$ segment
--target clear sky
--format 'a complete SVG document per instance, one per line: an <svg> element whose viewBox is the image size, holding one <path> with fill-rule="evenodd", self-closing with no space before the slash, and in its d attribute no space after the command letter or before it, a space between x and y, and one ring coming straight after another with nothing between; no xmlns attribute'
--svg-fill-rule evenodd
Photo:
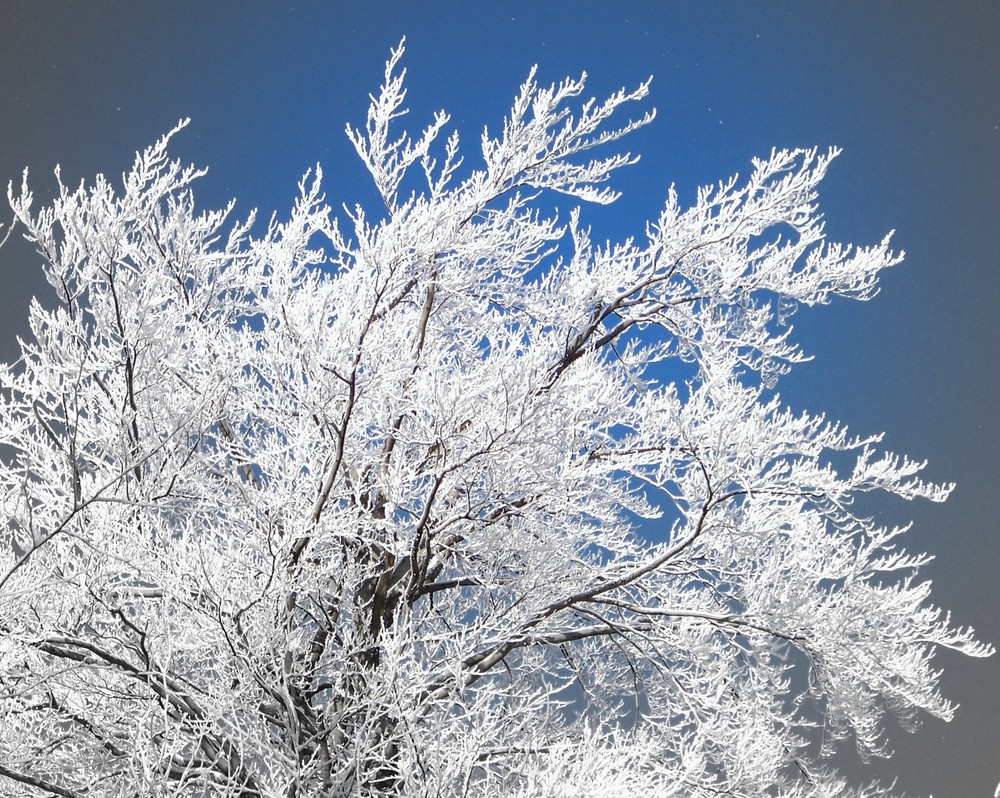
<svg viewBox="0 0 1000 798"><path fill-rule="evenodd" d="M238 212L287 210L303 170L321 161L330 200L352 204L372 196L343 132L345 122L363 125L368 93L377 88L389 49L406 35L412 127L418 128L444 107L468 145L475 145L483 125L497 126L532 63L545 83L586 70L596 96L654 77L651 101L660 115L627 143L644 158L615 183L626 194L616 206L589 215L601 236L641 234L645 220L655 216L671 182L689 199L698 185L746 171L750 158L776 147L842 146L821 198L831 239L873 244L892 228L908 262L884 277L882 294L870 304L843 303L796 316L798 338L816 358L783 381L782 394L793 406L826 411L861 434L885 430L888 447L930 461L929 477L959 484L948 504L877 507L888 521L915 519L911 545L937 555L927 574L936 583L936 600L995 644L1000 638L996 572L1000 561L1000 426L996 416L1000 346L1000 2L993 0L934 2L793 2L463 1L175 2L4 0L0 22L0 180L5 184L30 166L37 195L47 195L56 162L70 185L99 171L119 176L135 154L187 115L194 121L176 142L176 155L211 168L197 192L204 206L238 198ZM1000 775L1000 658L970 661L943 654L945 693L962 704L954 723L928 722L917 736L897 735L897 758L868 772L899 775L899 787L914 795L991 796ZM0 251L0 359L16 356L14 337L24 327L28 297L44 289L29 251L15 243Z"/></svg>

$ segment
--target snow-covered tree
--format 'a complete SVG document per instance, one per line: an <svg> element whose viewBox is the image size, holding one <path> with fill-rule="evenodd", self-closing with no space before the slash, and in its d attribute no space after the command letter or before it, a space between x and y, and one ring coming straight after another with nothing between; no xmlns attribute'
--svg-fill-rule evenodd
<svg viewBox="0 0 1000 798"><path fill-rule="evenodd" d="M641 242L594 245L576 204L614 201L608 178L636 158L602 149L653 116L615 125L608 120L647 88L577 104L583 79L542 88L529 76L499 132L482 134L482 165L466 167L443 112L415 139L391 130L405 102L399 50L393 53L363 129L347 130L383 201L334 213L324 203L319 169L305 177L288 220L229 222L231 211L199 212L190 187L202 173L167 157L169 135L139 155L120 189L102 177L74 189L61 184L52 206L35 211L27 183L8 192L17 227L37 246L54 300L33 302L20 360L0 369L0 789L5 795L112 796L849 796L886 794L877 787L852 788L823 763L831 751L855 746L862 756L886 754L887 715L911 726L922 713L950 717L931 658L942 645L979 657L990 651L932 606L917 572L928 558L900 547L901 528L881 527L852 504L870 491L942 501L950 489L919 480L922 464L881 451L878 437L856 437L822 416L789 409L775 392L778 379L803 358L786 321L794 307L873 295L879 271L898 262L886 239L867 249L828 243L816 206L816 189L836 151L776 151L754 163L749 177L702 189L688 209L672 191ZM574 208L559 216L548 210L550 191L565 195Z"/></svg>

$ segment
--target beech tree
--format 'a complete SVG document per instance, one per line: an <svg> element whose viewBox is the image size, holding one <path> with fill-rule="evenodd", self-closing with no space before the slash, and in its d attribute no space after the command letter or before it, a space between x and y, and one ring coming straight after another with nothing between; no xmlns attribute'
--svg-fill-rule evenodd
<svg viewBox="0 0 1000 798"><path fill-rule="evenodd" d="M399 49L393 52L363 128L347 130L383 204L332 211L325 203L319 168L305 176L288 220L230 222L233 209L198 211L191 188L203 172L168 157L169 134L139 155L118 189L101 175L35 211L27 181L8 192L17 228L36 245L53 298L33 301L19 360L0 369L0 497L5 527L0 547L0 791L9 796L109 796L872 796L889 794L878 785L852 786L825 763L832 751L854 747L862 757L888 755L886 724L952 715L931 660L941 646L979 657L991 651L934 607L918 574L928 558L900 547L905 527L883 527L852 504L868 492L943 501L950 488L921 481L922 463L881 451L878 436L858 437L822 416L786 407L775 388L782 375L804 359L787 320L794 308L874 295L880 270L900 262L888 242L848 247L826 241L815 192L836 151L777 151L753 162L749 176L701 189L690 208L672 191L641 242L593 244L578 204L612 202L611 173L638 160L605 149L654 115L614 124L613 115L646 95L646 87L580 103L583 78L541 88L531 73L499 131L482 133L480 166L467 167L444 112L416 137L394 131L405 101ZM552 212L551 194L566 196L570 211Z"/></svg>

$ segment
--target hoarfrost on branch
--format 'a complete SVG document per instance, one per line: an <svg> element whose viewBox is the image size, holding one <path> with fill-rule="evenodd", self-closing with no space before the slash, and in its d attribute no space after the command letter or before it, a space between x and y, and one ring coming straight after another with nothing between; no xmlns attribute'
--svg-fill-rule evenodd
<svg viewBox="0 0 1000 798"><path fill-rule="evenodd" d="M776 151L754 162L749 176L702 189L688 208L673 190L642 241L595 245L577 207L557 217L538 198L553 191L577 201L612 203L611 173L638 160L605 147L653 117L616 125L611 117L646 94L646 86L580 104L583 78L543 88L529 76L499 131L482 133L482 166L469 169L443 112L415 139L394 130L406 96L395 50L363 128L347 130L383 201L336 215L325 204L319 168L304 177L289 220L230 222L231 210L199 212L190 187L202 173L168 158L169 135L138 155L120 190L100 176L35 211L27 181L8 194L19 228L36 245L57 301L33 302L20 360L0 370L0 494L5 530L0 553L0 782L5 793L29 796L867 796L889 794L876 786L852 788L822 760L843 745L884 756L887 713L910 726L923 713L951 717L930 658L940 646L979 656L990 651L931 605L917 571L928 559L900 547L901 528L884 528L854 509L853 500L872 491L942 501L950 488L920 481L921 463L891 454L818 415L788 409L773 387L803 357L786 322L794 307L874 295L879 271L900 261L886 240L865 248L826 241L815 192L836 151Z"/></svg>

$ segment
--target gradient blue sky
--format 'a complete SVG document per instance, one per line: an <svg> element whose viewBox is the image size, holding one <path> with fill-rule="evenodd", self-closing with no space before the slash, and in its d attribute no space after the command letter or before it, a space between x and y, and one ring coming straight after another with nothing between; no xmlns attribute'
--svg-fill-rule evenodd
<svg viewBox="0 0 1000 798"><path fill-rule="evenodd" d="M197 194L210 207L236 196L239 213L287 209L303 170L321 161L330 199L353 204L372 195L342 130L346 121L363 124L368 92L376 90L389 49L406 35L412 126L419 127L443 107L470 146L486 123L496 127L532 63L545 83L587 70L594 95L654 77L651 100L660 116L627 143L644 159L616 181L625 196L616 206L592 212L589 219L602 237L641 233L644 221L655 215L671 182L689 199L698 185L746 171L750 158L778 147L839 145L845 149L826 182L822 199L832 239L871 244L892 228L908 262L885 277L881 295L870 304L842 303L795 317L799 339L816 358L783 381L782 394L794 406L825 410L860 434L885 430L890 448L930 460L929 476L959 485L945 506L897 505L875 508L889 520L916 519L911 544L938 556L926 574L935 581L937 601L994 643L1000 640L995 574L1000 563L997 404L1000 282L1000 2L993 0L938 2L521 2L167 2L4 0L0 12L0 181L17 180L27 164L39 196L49 193L56 162L71 185L100 171L118 176L136 152L188 115L193 123L176 141L175 154L211 168ZM1000 658L974 662L942 654L945 692L962 704L954 723L928 722L917 736L896 735L896 759L867 772L899 775L899 786L914 795L991 796L1000 775ZM14 337L24 326L28 298L43 288L29 250L13 241L0 254L0 359L16 356Z"/></svg>

